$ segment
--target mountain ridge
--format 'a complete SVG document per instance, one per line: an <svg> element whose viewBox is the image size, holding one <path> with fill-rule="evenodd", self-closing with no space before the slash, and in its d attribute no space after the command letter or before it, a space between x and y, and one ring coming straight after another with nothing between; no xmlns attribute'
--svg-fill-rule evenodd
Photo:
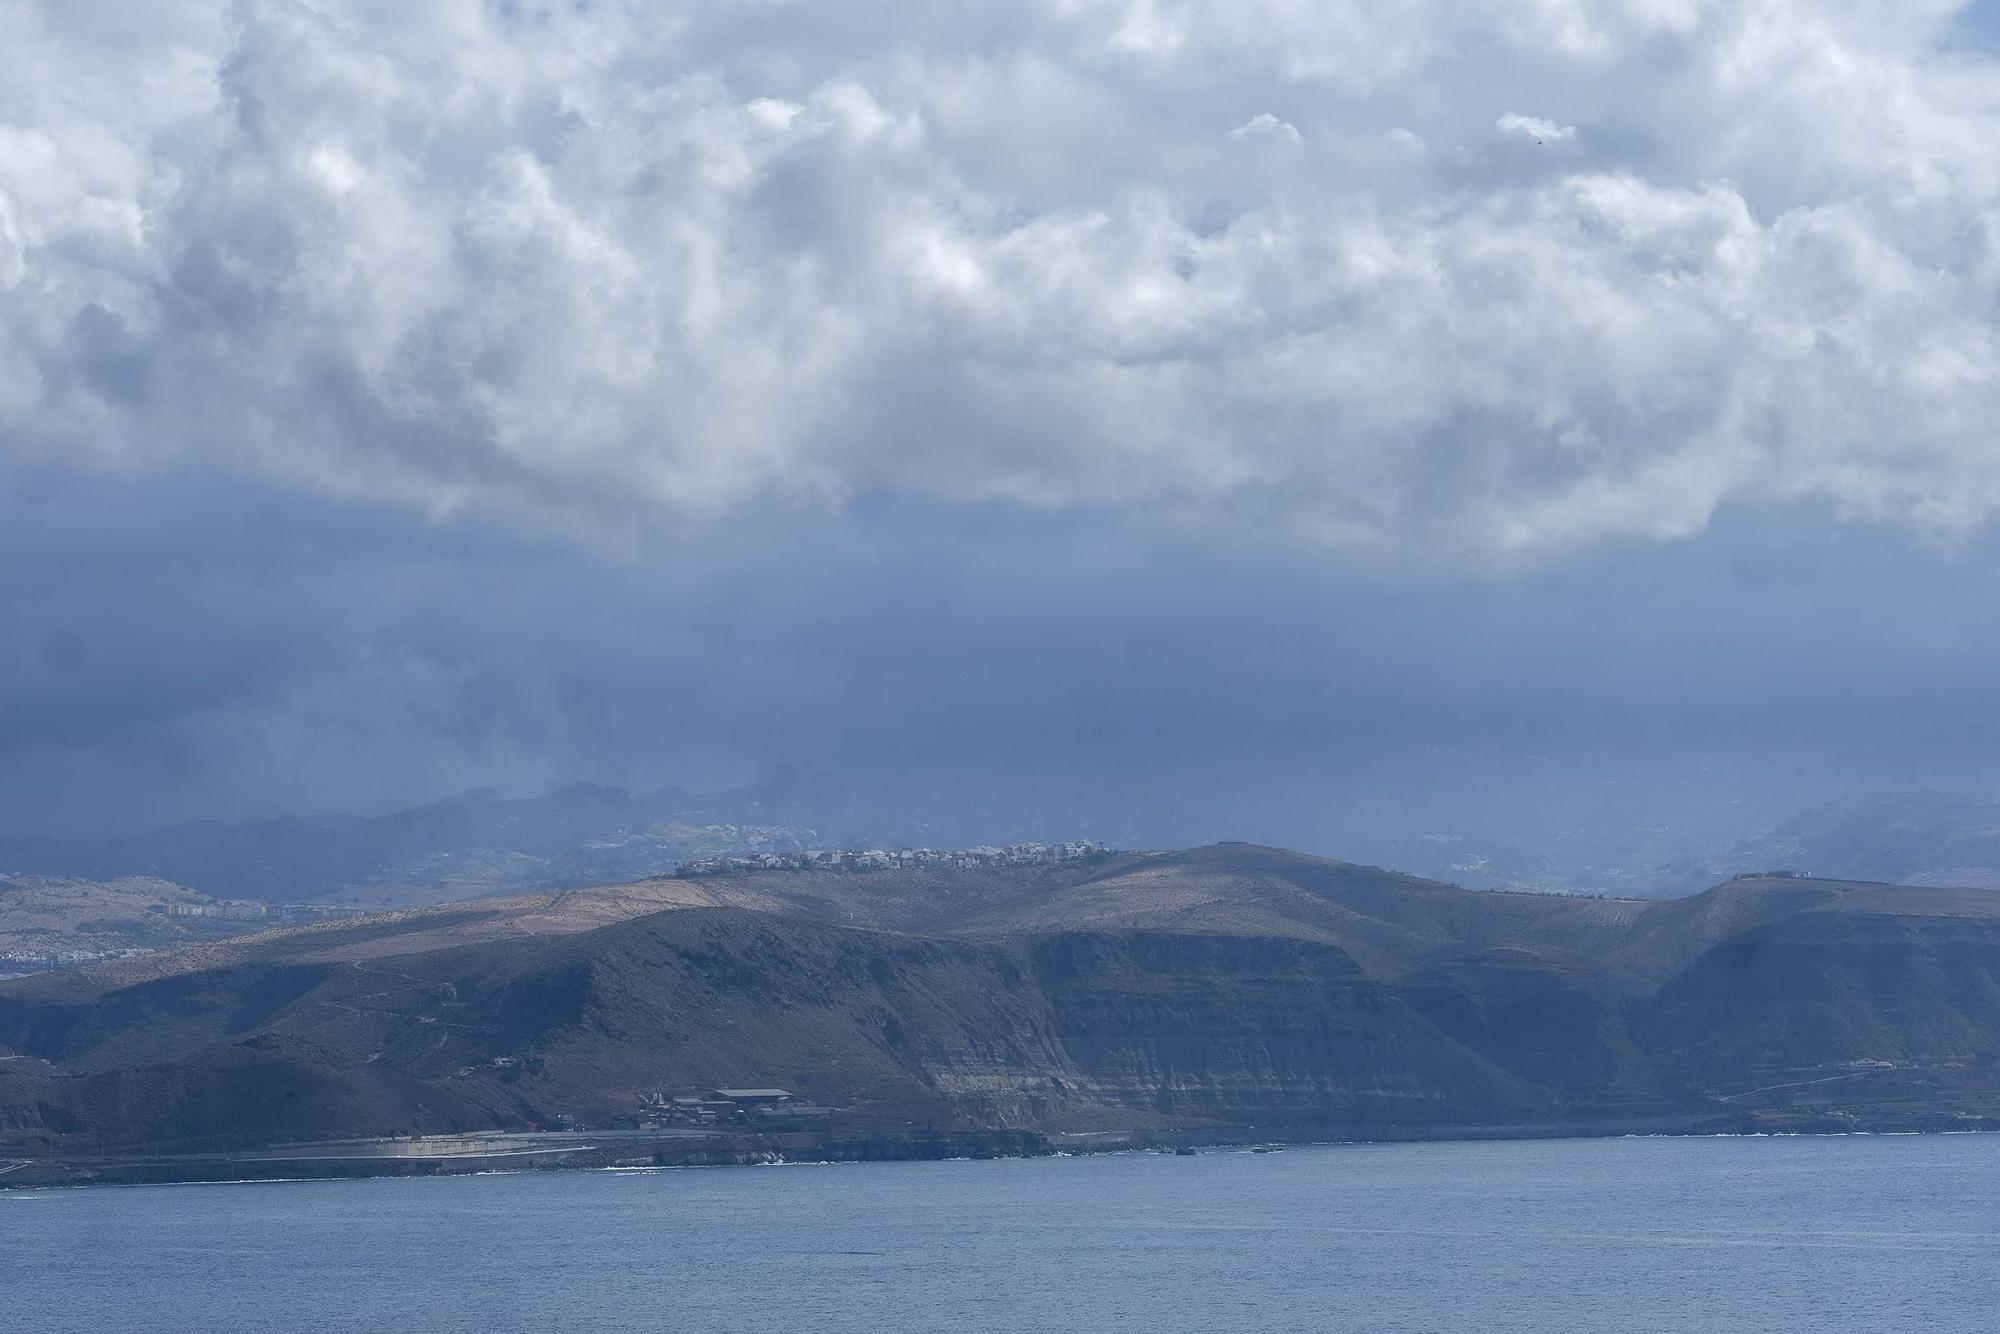
<svg viewBox="0 0 2000 1334"><path fill-rule="evenodd" d="M1081 864L962 871L742 873L454 904L273 932L0 985L0 1141L55 1152L80 1144L517 1128L565 1113L612 1125L663 1087L778 1086L882 1120L1052 1130L1161 1126L1464 1125L1532 1120L1575 1127L1622 1116L1734 1125L1959 1124L2000 1113L2000 893L1777 877L1741 878L1679 902L1486 893L1273 848L1226 844L1165 854L1102 854Z"/></svg>

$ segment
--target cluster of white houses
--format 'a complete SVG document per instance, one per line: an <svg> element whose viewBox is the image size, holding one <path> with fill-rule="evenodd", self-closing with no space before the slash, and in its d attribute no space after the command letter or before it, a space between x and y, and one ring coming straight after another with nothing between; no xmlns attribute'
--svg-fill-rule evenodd
<svg viewBox="0 0 2000 1334"><path fill-rule="evenodd" d="M657 1093L643 1101L640 1114L641 1127L765 1124L796 1121L822 1121L834 1115L838 1109L800 1103L790 1091L777 1088L713 1088L678 1094Z"/></svg>
<svg viewBox="0 0 2000 1334"><path fill-rule="evenodd" d="M1026 843L945 851L921 848L854 850L815 850L793 853L755 853L708 857L688 862L676 868L680 876L697 876L760 870L828 870L864 872L901 868L969 868L1050 864L1081 860L1107 852L1104 846L1088 839L1054 843Z"/></svg>
<svg viewBox="0 0 2000 1334"><path fill-rule="evenodd" d="M260 901L229 900L192 903L171 903L157 906L155 910L163 910L169 917L237 920L310 921L345 919L367 915L370 910L362 907L317 903L268 903Z"/></svg>
<svg viewBox="0 0 2000 1334"><path fill-rule="evenodd" d="M52 950L20 949L0 952L0 977L15 976L138 956L150 951L138 946L101 949L75 948Z"/></svg>

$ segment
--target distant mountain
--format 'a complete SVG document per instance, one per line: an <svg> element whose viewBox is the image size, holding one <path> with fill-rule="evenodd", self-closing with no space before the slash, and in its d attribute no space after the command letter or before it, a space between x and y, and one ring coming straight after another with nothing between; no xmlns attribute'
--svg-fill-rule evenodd
<svg viewBox="0 0 2000 1334"><path fill-rule="evenodd" d="M2000 799L1947 792L1898 792L1852 796L1808 809L1786 821L1769 835L1738 848L1733 859L1741 868L1792 867L1821 875L1925 884L2000 887Z"/></svg>
<svg viewBox="0 0 2000 1334"><path fill-rule="evenodd" d="M1662 825L1587 827L1535 839L1441 832L1425 835L1397 849L1397 861L1422 873L1472 888L1589 893L1671 898L1693 893L1733 874L1774 869L1804 870L1827 877L1893 881L1901 883L2000 887L2000 799L1950 792L1922 791L1853 795L1808 808L1769 830L1732 834Z"/></svg>
<svg viewBox="0 0 2000 1334"><path fill-rule="evenodd" d="M1673 902L1483 892L1267 848L1228 844L1163 855L1113 854L1042 866L722 875L447 905L206 945L0 984L0 1143L37 1156L93 1149L523 1126L569 1113L597 1126L630 1123L651 1094L686 1087L778 1087L885 1122L1040 1129L1515 1126L1686 1129L1932 1127L2000 1124L2000 892L1778 877L1739 879Z"/></svg>

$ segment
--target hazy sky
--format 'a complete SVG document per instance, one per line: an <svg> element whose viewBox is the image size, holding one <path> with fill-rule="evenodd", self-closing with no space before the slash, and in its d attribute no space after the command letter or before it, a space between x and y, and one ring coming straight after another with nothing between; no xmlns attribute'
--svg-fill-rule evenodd
<svg viewBox="0 0 2000 1334"><path fill-rule="evenodd" d="M733 782L778 759L975 833L1083 828L1148 843L1240 835L1350 852L1389 827L1554 829L1589 820L1760 820L1840 790L2000 783L1994 516L2000 489L2000 21L1948 2L1021 0L956 5L272 0L0 4L0 831L128 829L186 817L384 807L486 784Z"/></svg>

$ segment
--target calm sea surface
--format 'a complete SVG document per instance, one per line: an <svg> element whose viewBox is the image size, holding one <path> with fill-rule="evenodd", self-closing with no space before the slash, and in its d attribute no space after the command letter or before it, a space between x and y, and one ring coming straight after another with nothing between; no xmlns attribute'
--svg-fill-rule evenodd
<svg viewBox="0 0 2000 1334"><path fill-rule="evenodd" d="M2000 1328L2000 1136L1674 1140L1670 1139L1349 1147L1000 1162L715 1169L0 1193L0 1328L11 1330L696 1331L1434 1331L1993 1331Z"/></svg>

